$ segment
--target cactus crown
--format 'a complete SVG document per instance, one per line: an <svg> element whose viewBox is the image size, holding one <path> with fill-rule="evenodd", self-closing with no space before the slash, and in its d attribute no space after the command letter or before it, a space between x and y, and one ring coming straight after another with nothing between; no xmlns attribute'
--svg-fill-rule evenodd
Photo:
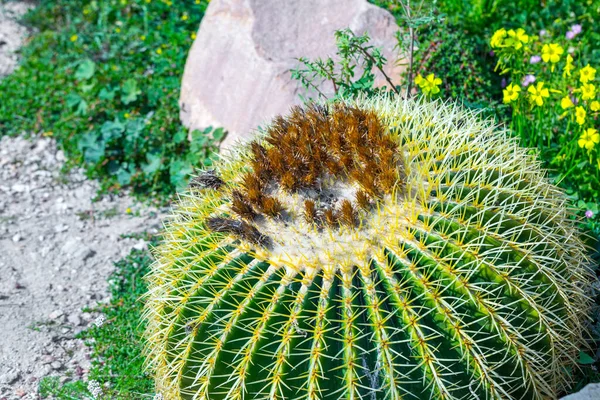
<svg viewBox="0 0 600 400"><path fill-rule="evenodd" d="M583 321L590 301L585 292L591 279L585 250L567 210L565 197L547 181L537 162L496 127L453 104L376 99L294 109L288 117L280 117L250 145L238 147L218 164L218 170L198 176L167 225L164 244L156 251L157 260L150 274L146 310L149 364L155 371L159 390L169 398L198 399L427 399L540 399L554 397L570 383L564 368L572 367L579 347L584 345Z"/></svg>

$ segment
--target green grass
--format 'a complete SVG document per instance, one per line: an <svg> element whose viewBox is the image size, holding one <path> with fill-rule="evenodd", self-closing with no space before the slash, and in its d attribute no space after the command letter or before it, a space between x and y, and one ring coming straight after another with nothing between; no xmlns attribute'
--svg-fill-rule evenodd
<svg viewBox="0 0 600 400"><path fill-rule="evenodd" d="M143 372L142 337L144 326L141 316L143 305L138 299L148 288L142 278L147 272L152 259L147 251L133 250L127 257L115 263L115 270L109 279L111 298L110 303L89 311L98 312L105 316L106 322L99 327L93 326L79 335L92 350L92 366L88 380L96 380L101 386L108 384L100 399L139 399L152 398L154 395L152 378ZM40 393L43 399L51 395L61 400L91 398L87 388L87 382L73 381L60 385L58 377L50 377L42 380L40 384ZM158 241L145 236L153 247Z"/></svg>
<svg viewBox="0 0 600 400"><path fill-rule="evenodd" d="M103 191L118 191L121 187L131 186L138 195L160 197L167 196L186 184L189 173L195 169L211 163L216 144L225 134L219 129L193 132L191 142L186 129L180 124L178 104L180 81L187 54L207 5L207 1L133 0L44 0L25 17L25 23L38 31L22 50L22 65L11 75L0 82L0 134L40 133L55 137L67 156L69 166L84 165L90 177L99 179Z"/></svg>

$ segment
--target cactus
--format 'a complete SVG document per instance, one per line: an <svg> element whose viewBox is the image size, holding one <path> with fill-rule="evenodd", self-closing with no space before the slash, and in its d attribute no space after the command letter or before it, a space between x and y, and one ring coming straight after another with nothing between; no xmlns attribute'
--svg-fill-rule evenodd
<svg viewBox="0 0 600 400"><path fill-rule="evenodd" d="M586 293L592 279L585 247L568 210L566 197L547 181L535 157L506 136L505 130L452 103L378 98L294 108L287 117L278 117L249 144L240 144L218 161L214 169L196 176L166 224L163 244L155 250L156 260L149 275L145 310L148 364L155 374L157 390L169 399L553 399L570 386L569 370L576 366L579 349L585 346L585 318L591 303Z"/></svg>

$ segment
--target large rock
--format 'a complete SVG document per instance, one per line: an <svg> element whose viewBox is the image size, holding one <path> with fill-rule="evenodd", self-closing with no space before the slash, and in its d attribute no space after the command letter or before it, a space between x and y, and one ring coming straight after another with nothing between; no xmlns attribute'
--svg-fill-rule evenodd
<svg viewBox="0 0 600 400"><path fill-rule="evenodd" d="M292 105L300 103L298 94L305 92L299 83L291 79L290 69L297 67L299 63L295 58L304 56L310 59L323 58L334 55L336 51L334 31L349 27L354 33L359 35L367 31L372 39L370 44L383 48L384 56L389 60L385 71L398 83L400 68L396 63L397 57L395 33L398 28L393 16L385 10L370 4L365 0L213 0L210 4L188 57L183 78L180 102L182 123L192 129L201 129L211 125L224 127L229 133L221 148L228 147L237 139L247 140L253 130L276 115L287 112ZM332 89L325 83L322 90L331 93ZM379 77L379 83L383 85L383 77Z"/></svg>
<svg viewBox="0 0 600 400"><path fill-rule="evenodd" d="M583 389L579 392L572 394L562 398L561 400L600 400L600 384L596 383L592 383L594 384L589 384Z"/></svg>

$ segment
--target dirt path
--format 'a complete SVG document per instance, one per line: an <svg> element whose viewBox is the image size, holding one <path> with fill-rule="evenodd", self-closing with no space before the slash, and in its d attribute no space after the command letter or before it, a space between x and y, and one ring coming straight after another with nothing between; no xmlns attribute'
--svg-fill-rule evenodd
<svg viewBox="0 0 600 400"><path fill-rule="evenodd" d="M0 399L33 398L40 378L51 375L83 377L89 367L87 351L82 342L72 337L99 317L80 312L83 306L93 306L99 301L107 300L107 279L113 269L112 263L126 255L133 247L140 248L146 247L146 242L120 237L124 234L159 230L158 215L154 210L141 208L128 196L107 198L95 203L91 201L97 190L97 183L87 180L79 170L62 177L59 170L65 158L50 138L23 139L3 137L0 141Z"/></svg>
<svg viewBox="0 0 600 400"><path fill-rule="evenodd" d="M97 184L86 179L80 170L64 176L60 172L65 157L51 138L35 137L29 139L1 137L0 142L0 400L36 399L39 381L43 376L56 375L63 379L84 379L89 368L88 350L80 340L74 339L75 334L96 321L99 316L80 312L84 306L94 306L99 301L107 301L107 279L113 269L113 262L123 257L134 247L143 248L147 244L140 240L122 238L121 235L145 231L156 232L159 228L157 211L139 206L128 196L106 198L96 203L90 201L97 193ZM22 42L25 30L14 23L14 19L28 8L20 2L0 4L0 44L0 71L0 75L14 70L16 56L12 53Z"/></svg>

